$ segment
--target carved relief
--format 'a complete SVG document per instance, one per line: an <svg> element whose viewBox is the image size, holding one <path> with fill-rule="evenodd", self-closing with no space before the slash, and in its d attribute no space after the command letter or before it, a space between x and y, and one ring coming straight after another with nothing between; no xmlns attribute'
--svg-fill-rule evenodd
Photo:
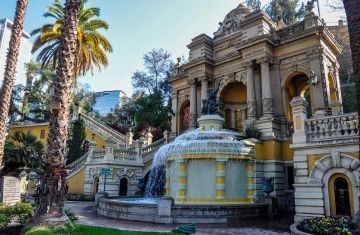
<svg viewBox="0 0 360 235"><path fill-rule="evenodd" d="M256 117L256 101L254 100L250 100L248 101L247 102L247 108L248 116L249 118L253 118Z"/></svg>
<svg viewBox="0 0 360 235"><path fill-rule="evenodd" d="M262 102L263 106L263 112L264 114L271 113L272 113L273 109L272 111L272 105L273 103L272 98L263 98Z"/></svg>

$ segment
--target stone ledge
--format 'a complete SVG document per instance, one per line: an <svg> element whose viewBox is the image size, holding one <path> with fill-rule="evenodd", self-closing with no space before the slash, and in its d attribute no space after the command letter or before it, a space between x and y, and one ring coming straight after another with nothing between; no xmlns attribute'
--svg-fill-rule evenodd
<svg viewBox="0 0 360 235"><path fill-rule="evenodd" d="M300 223L295 223L290 226L291 235L311 235L311 234L303 232L297 229L297 227L299 224Z"/></svg>

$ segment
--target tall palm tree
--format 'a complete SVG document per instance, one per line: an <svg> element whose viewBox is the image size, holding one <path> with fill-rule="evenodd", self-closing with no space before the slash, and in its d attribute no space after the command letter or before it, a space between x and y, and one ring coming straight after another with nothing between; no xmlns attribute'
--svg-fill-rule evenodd
<svg viewBox="0 0 360 235"><path fill-rule="evenodd" d="M41 177L36 199L37 205L36 214L32 221L34 223L55 218L59 218L63 216L65 198L67 191L66 177L67 173L66 168L66 144L68 137L69 113L70 107L71 85L76 73L76 56L78 45L78 30L79 18L82 0L66 0L64 12L64 27L61 27L61 38L59 42L59 46L57 63L56 76L54 83L55 90L53 98L50 104L50 125L48 139L48 146L45 161L44 171Z"/></svg>
<svg viewBox="0 0 360 235"><path fill-rule="evenodd" d="M7 56L3 83L0 92L0 164L2 164L2 160L4 152L4 148L6 137L6 128L9 110L15 75L16 71L16 67L18 59L20 45L20 41L22 36L23 30L23 25L25 17L27 4L28 0L17 0L16 10L15 17L12 28L11 36L9 44L9 48Z"/></svg>
<svg viewBox="0 0 360 235"><path fill-rule="evenodd" d="M105 21L98 18L93 19L100 16L100 9L95 7L89 8L85 8L85 1L81 4L79 18L79 24L77 30L77 37L79 48L77 55L76 66L77 70L75 75L85 75L88 71L93 72L95 66L100 69L108 65L107 52L112 52L112 47L110 42L98 31L102 29L108 30L108 25ZM52 66L55 68L59 61L59 55L61 32L64 22L64 6L59 0L55 0L53 6L49 7L44 15L46 17L54 19L55 22L50 24L46 24L40 28L34 30L31 35L37 35L33 47L32 52L40 51L37 57L37 61L41 62L43 67Z"/></svg>

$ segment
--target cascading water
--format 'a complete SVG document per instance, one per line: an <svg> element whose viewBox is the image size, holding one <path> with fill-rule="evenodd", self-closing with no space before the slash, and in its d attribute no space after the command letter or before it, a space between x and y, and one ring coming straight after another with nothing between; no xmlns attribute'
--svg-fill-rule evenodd
<svg viewBox="0 0 360 235"><path fill-rule="evenodd" d="M245 155L250 153L248 148L244 148L243 139L241 133L229 130L208 130L204 131L199 128L185 133L177 137L174 142L168 144L162 147L155 153L151 170L146 188L145 197L156 197L163 196L165 192L164 191L166 173L166 162L167 158L181 156L188 154L214 154L214 153L234 155Z"/></svg>

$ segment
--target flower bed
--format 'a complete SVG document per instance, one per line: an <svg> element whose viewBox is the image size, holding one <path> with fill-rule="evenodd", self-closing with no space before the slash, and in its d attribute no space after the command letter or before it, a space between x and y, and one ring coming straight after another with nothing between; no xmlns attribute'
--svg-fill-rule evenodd
<svg viewBox="0 0 360 235"><path fill-rule="evenodd" d="M353 235L358 234L355 232L358 226L354 223L353 223L350 217L340 217L336 218L330 217L318 217L316 218L306 219L299 224L297 228L301 231L312 234L317 235Z"/></svg>
<svg viewBox="0 0 360 235"><path fill-rule="evenodd" d="M68 193L66 197L68 201L94 201L95 199L93 195L80 194Z"/></svg>

